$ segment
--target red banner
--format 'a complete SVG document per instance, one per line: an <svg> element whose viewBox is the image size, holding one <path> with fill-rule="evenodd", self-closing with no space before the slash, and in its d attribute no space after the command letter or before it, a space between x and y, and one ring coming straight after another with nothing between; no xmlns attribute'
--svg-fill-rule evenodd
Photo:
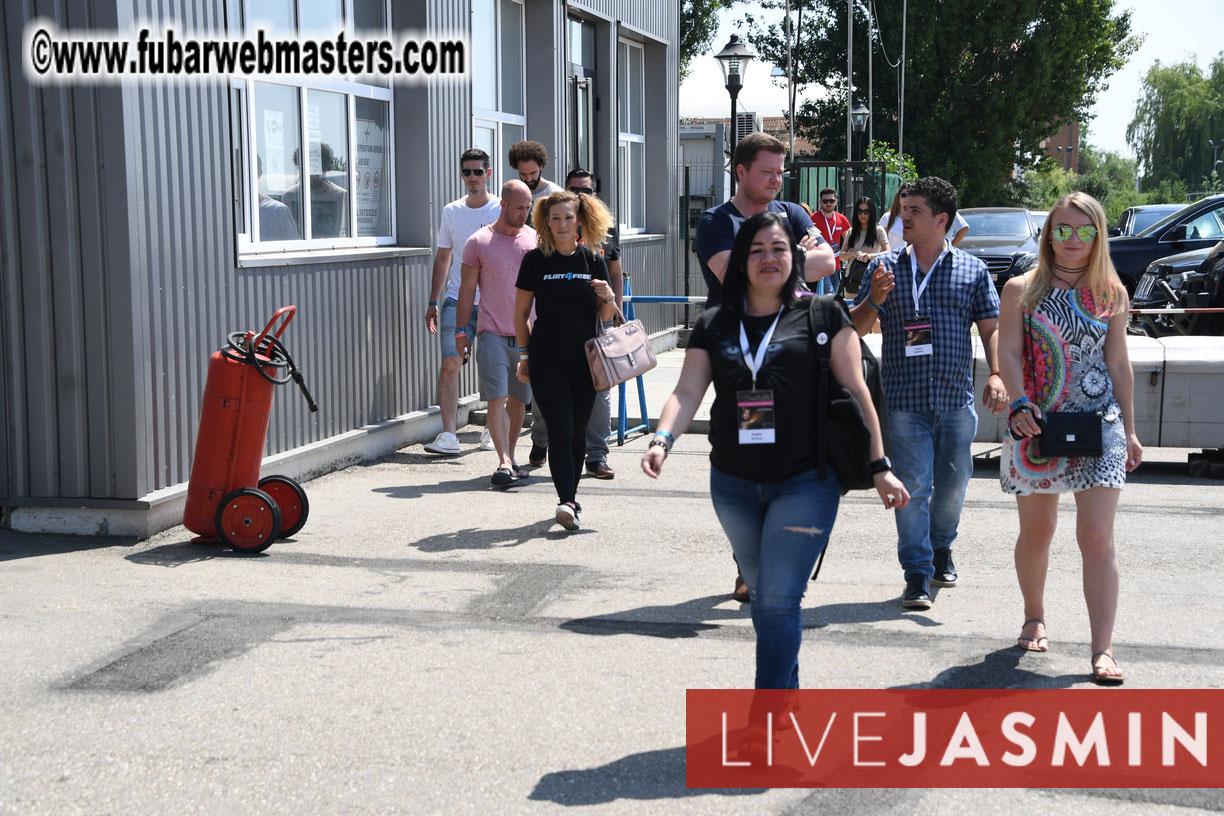
<svg viewBox="0 0 1224 816"><path fill-rule="evenodd" d="M795 691L687 690L686 786L696 788L826 787L857 788L1008 787L1079 788L1117 787L1224 788L1224 690L811 690Z"/></svg>

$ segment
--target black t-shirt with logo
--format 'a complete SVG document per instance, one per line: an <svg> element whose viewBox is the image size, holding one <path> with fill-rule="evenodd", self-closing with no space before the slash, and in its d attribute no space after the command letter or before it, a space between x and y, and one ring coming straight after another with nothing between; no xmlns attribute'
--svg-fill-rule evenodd
<svg viewBox="0 0 1224 816"><path fill-rule="evenodd" d="M761 482L778 482L817 467L816 402L818 393L816 356L808 318L810 299L802 296L797 305L785 308L772 337L756 380L756 390L773 390L776 442L768 444L739 444L739 416L736 392L753 390L752 376L740 346L740 317L719 306L707 310L696 323L687 347L704 349L709 354L715 392L710 421L711 463L715 468L738 477ZM754 354L776 315L742 317L750 352ZM852 324L845 308L834 310L835 327L824 340L829 343L836 332Z"/></svg>
<svg viewBox="0 0 1224 816"><path fill-rule="evenodd" d="M584 343L595 335L595 326L601 303L590 283L593 278L609 281L606 263L600 255L583 245L578 245L574 253L567 256L555 251L547 257L538 249L531 250L523 257L516 284L516 288L534 293L536 317L530 340L530 355L534 358L568 359L585 356Z"/></svg>

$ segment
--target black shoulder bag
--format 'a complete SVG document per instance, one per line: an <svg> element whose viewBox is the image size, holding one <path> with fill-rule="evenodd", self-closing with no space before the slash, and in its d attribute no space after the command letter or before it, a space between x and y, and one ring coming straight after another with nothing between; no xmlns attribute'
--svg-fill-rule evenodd
<svg viewBox="0 0 1224 816"><path fill-rule="evenodd" d="M864 421L862 409L855 397L836 380L831 371L830 357L832 340L836 330L831 310L846 307L831 295L813 296L809 311L810 329L817 361L817 448L819 473L823 479L827 473L827 467L831 464L842 485L843 491L874 488L874 479L870 469L870 432ZM860 337L864 376L886 441L886 408L878 361ZM821 334L825 335L825 343L817 342Z"/></svg>
<svg viewBox="0 0 1224 816"><path fill-rule="evenodd" d="M1042 417L1036 420L1041 429L1034 453L1041 458L1068 456L1101 456L1103 452L1102 411L1068 412L1044 411ZM1031 314L1025 309L1025 340L1026 356L1030 371L1035 382L1036 371L1032 349Z"/></svg>

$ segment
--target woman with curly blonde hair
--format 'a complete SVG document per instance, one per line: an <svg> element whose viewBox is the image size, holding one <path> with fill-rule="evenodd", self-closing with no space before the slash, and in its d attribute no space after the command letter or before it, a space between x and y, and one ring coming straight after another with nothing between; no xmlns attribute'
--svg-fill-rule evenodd
<svg viewBox="0 0 1224 816"><path fill-rule="evenodd" d="M1017 496L1020 526L1014 557L1026 618L1016 645L1029 651L1046 651L1050 643L1045 630L1043 595L1060 493L1073 492L1076 505L1076 534L1083 565L1083 583L1091 631L1091 679L1098 684L1121 685L1124 674L1112 655L1112 635L1119 591L1119 569L1114 544L1114 516L1127 473L1139 466L1143 449L1134 431L1133 376L1127 351L1128 298L1109 257L1106 218L1101 205L1089 195L1075 191L1054 205L1042 230L1037 268L1007 281L1002 293L999 326L999 369L1009 394L1020 395L1012 405L1000 468L1002 490ZM1078 413L1084 422L1076 436L1096 437L1095 424L1100 424L1100 446L1072 453L1041 452L1043 428L1054 412Z"/></svg>
<svg viewBox="0 0 1224 816"><path fill-rule="evenodd" d="M540 411L549 434L549 467L559 499L554 517L566 530L578 530L581 508L576 499L577 485L586 450L585 434L596 395L585 354L585 342L595 336L597 320L611 321L617 311L604 257L589 247L601 246L613 221L608 209L594 196L563 191L542 198L535 207L533 218L539 245L524 256L516 283L515 321L520 357L517 374L519 381L531 383L535 410Z"/></svg>

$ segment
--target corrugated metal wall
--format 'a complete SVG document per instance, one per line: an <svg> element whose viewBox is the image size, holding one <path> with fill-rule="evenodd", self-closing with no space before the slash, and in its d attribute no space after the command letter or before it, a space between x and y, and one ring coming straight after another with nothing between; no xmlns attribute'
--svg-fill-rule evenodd
<svg viewBox="0 0 1224 816"><path fill-rule="evenodd" d="M123 267L123 201L117 124L105 114L118 106L118 92L110 88L32 87L23 77L21 42L26 21L36 16L50 19L60 28L114 28L114 15L81 0L58 3L5 2L0 17L4 55L0 69L0 302L0 496L107 497L124 488L120 464L133 441L130 429L116 428L115 419L130 411L134 388L124 372L130 369L132 345L126 326L131 314L122 294L127 290Z"/></svg>
<svg viewBox="0 0 1224 816"><path fill-rule="evenodd" d="M406 217L418 248L400 250L394 257L257 268L235 267L227 89L222 83L174 87L31 89L20 72L22 27L36 13L53 17L62 29L117 29L140 21L174 21L180 31L224 28L226 0L121 0L118 8L68 0L58 4L5 2L1 19L5 55L0 70L0 342L0 497L131 499L187 481L208 357L231 331L260 327L280 305L295 303L300 311L284 337L322 408L313 416L292 386L277 389L266 453L284 451L429 406L434 401L440 349L423 324L432 257L430 246L442 205L462 194L454 163L472 137L468 86L435 83L396 104L396 127L429 144L399 158L396 194L403 243ZM663 292L675 265L674 213L666 238L625 246L625 265L637 286ZM433 29L470 29L467 0L428 0L395 9L397 27L424 17ZM677 42L675 3L625 2L602 5L624 9L631 24ZM653 331L676 322L670 306L642 314ZM475 366L465 367L460 393L476 392ZM413 130L424 108L429 121ZM667 103L674 123L675 91Z"/></svg>
<svg viewBox="0 0 1224 816"><path fill-rule="evenodd" d="M283 338L304 373L321 410L311 415L294 387L277 389L265 453L281 452L429 406L434 400L440 355L436 338L426 332L423 317L428 297L432 256L428 252L383 259L235 269L229 165L229 119L225 87L202 85L127 91L126 104L132 210L133 279L149 319L141 334L143 385L147 388L150 438L144 447L145 493L188 479L208 357L232 330L259 329L280 305L296 304L299 312ZM470 137L470 107L465 86L437 82L428 89L429 157L399 157L418 169L409 176L418 179L422 160L428 169L430 235L446 199L438 194L458 187L453 164ZM141 3L133 10L137 17L150 20L181 19L186 27L223 28L222 0L211 3L183 3L177 10ZM431 0L428 12L441 28L467 28L469 16L450 0ZM465 370L461 393L475 391L475 372ZM396 120L417 115L408 105L397 105ZM414 194L400 185L395 193L401 202Z"/></svg>

